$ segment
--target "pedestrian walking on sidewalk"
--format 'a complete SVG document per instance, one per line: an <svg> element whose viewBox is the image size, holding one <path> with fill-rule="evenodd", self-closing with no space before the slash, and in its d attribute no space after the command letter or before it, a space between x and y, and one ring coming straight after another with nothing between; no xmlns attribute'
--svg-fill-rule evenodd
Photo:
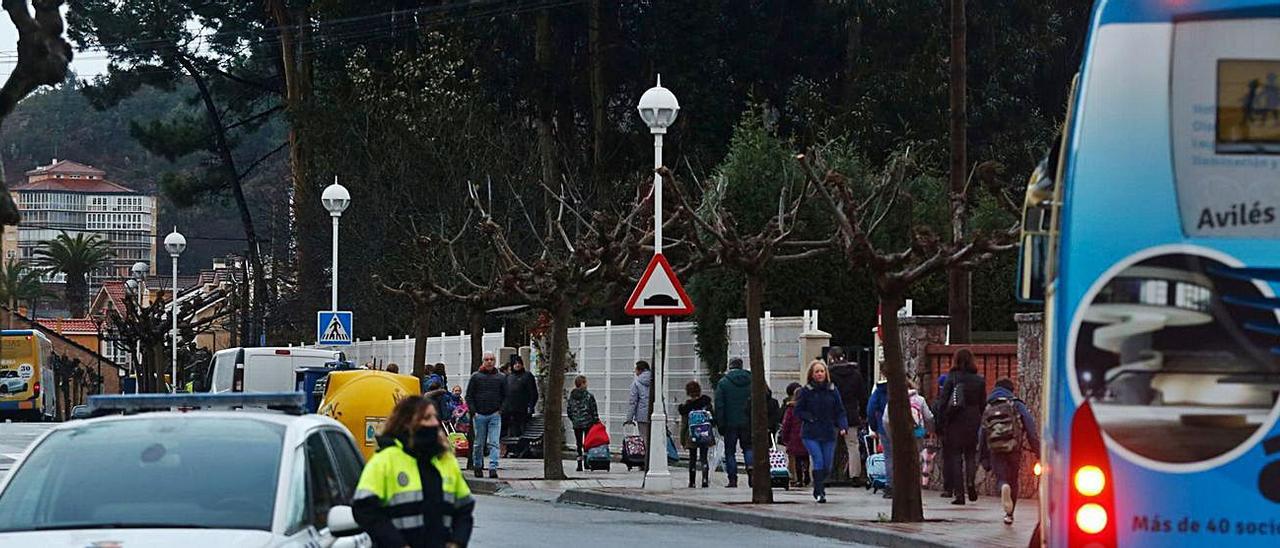
<svg viewBox="0 0 1280 548"><path fill-rule="evenodd" d="M908 379L908 398L910 406L910 415L912 419L911 429L914 442L913 450L920 455L922 487L927 484L928 473L924 467L928 457L924 453L924 441L929 432L935 428L935 418L925 399L919 394L914 381ZM886 411L883 420L887 437L892 436L893 426Z"/></svg>
<svg viewBox="0 0 1280 548"><path fill-rule="evenodd" d="M846 435L849 427L845 408L839 392L829 379L826 365L819 359L810 363L806 377L807 385L800 390L795 407L795 413L801 420L801 438L812 460L813 468L812 472L814 489L813 496L818 503L825 503L825 481L832 471L835 448L838 436Z"/></svg>
<svg viewBox="0 0 1280 548"><path fill-rule="evenodd" d="M941 419L944 424L943 434L947 450L944 466L951 478L955 497L951 504L965 505L965 493L971 502L978 500L975 480L977 465L978 434L986 402L985 378L979 375L971 351L963 348L954 353L953 360L958 369L949 375L941 396L942 406Z"/></svg>
<svg viewBox="0 0 1280 548"><path fill-rule="evenodd" d="M636 362L634 379L630 387L626 420L631 422L635 422L645 443L648 444L650 440L650 420L651 416L650 401L650 394L653 381L653 374L648 362L642 360ZM647 471L647 457L640 468ZM653 451L658 449L650 447L646 451Z"/></svg>
<svg viewBox="0 0 1280 548"><path fill-rule="evenodd" d="M1035 421L1024 402L1014 395L1014 385L1010 379L1002 378L996 382L994 388L987 398L979 435L979 455L984 469L994 472L1000 491L1005 524L1010 525L1014 522L1013 514L1019 494L1018 487L1024 437L1032 453L1039 457L1040 444Z"/></svg>
<svg viewBox="0 0 1280 548"><path fill-rule="evenodd" d="M471 376L466 391L465 402L472 414L474 441L471 454L476 477L483 477L483 461L486 448L489 453L489 478L496 478L499 461L499 452L502 423L501 413L506 397L506 385L505 376L496 369L496 356L491 352L484 352L479 371Z"/></svg>
<svg viewBox="0 0 1280 548"><path fill-rule="evenodd" d="M570 392L566 406L568 415L574 430L577 453L577 466L576 471L583 471L585 455L584 442L585 435L589 428L599 421L599 417L596 399L588 390L588 378L579 374L574 380L574 389Z"/></svg>
<svg viewBox="0 0 1280 548"><path fill-rule="evenodd" d="M803 487L810 484L809 455L804 445L801 434L802 425L799 417L795 411L796 398L802 385L796 381L787 386L787 398L784 404L785 409L780 434L781 440L787 451L789 463L793 478L792 487Z"/></svg>
<svg viewBox="0 0 1280 548"><path fill-rule="evenodd" d="M843 444L847 451L847 472L856 487L862 484L862 460L857 432L860 426L866 423L866 403L868 395L860 366L847 360L845 350L838 346L833 346L827 351L831 361L830 376L839 391L846 410L846 415L852 427L848 435L843 436Z"/></svg>
<svg viewBox="0 0 1280 548"><path fill-rule="evenodd" d="M948 499L953 497L954 487L954 481L945 465L947 452L945 437L943 433L945 429L945 422L942 413L942 401L941 396L946 385L946 381L951 373L959 370L953 364L948 373L941 374L938 379L938 395L932 407L935 418L935 425L934 434L938 448L933 460L942 464L942 471L943 489L941 493L941 498Z"/></svg>
<svg viewBox="0 0 1280 548"><path fill-rule="evenodd" d="M685 386L687 400L677 407L681 418L681 433L680 438L682 446L688 448L689 454L689 488L694 488L698 470L702 471L702 479L701 486L706 489L709 485L709 469L708 455L710 446L714 444L713 436L703 436L698 433L691 434L691 429L698 428L691 419L691 412L699 412L699 421L706 417L714 417L711 398L702 393L702 388L699 382L691 379ZM709 430L710 426L709 422L699 422L695 424L705 424L705 428Z"/></svg>
<svg viewBox="0 0 1280 548"><path fill-rule="evenodd" d="M363 469L351 504L353 517L378 547L459 548L468 545L473 527L474 499L442 429L438 411L429 399L419 396L409 396L396 405L377 440L379 448Z"/></svg>
<svg viewBox="0 0 1280 548"><path fill-rule="evenodd" d="M892 456L893 447L887 432L885 419L888 400L888 394L887 381L881 371L867 405L868 428L883 448L885 476L886 483L883 494L883 498L892 498L893 475ZM874 453L874 449L868 446L868 451Z"/></svg>
<svg viewBox="0 0 1280 548"><path fill-rule="evenodd" d="M751 438L749 427L749 409L747 405L751 388L751 374L743 369L743 359L735 357L728 363L728 371L716 386L715 393L714 407L717 411L717 427L724 440L725 452L725 468L728 478L728 487L737 488L737 446L741 447L747 467L747 475L750 479L750 465L752 461Z"/></svg>

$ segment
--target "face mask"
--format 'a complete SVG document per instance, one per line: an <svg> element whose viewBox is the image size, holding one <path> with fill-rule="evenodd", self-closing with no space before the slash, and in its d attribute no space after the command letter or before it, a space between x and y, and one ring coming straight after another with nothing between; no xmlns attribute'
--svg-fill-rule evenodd
<svg viewBox="0 0 1280 548"><path fill-rule="evenodd" d="M439 440L438 427L419 427L414 433L410 443L411 453L417 456L421 456L432 457L438 455L444 449Z"/></svg>

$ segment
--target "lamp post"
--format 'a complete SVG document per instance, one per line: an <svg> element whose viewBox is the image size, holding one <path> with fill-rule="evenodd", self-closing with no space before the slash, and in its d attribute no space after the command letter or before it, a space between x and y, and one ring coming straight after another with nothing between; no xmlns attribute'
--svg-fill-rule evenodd
<svg viewBox="0 0 1280 548"><path fill-rule="evenodd" d="M644 489L655 491L671 491L672 484L667 462L666 448L667 393L665 363L665 316L654 316L655 339L654 346L654 398L650 420L650 435L648 441L648 469L644 482ZM642 119L649 128L654 138L654 254L661 254L663 247L663 206L662 201L663 181L655 172L663 165L662 156L663 138L667 129L676 119L679 109L678 101L672 92L661 86L660 74L655 86L646 91L641 97L637 108Z"/></svg>
<svg viewBox="0 0 1280 548"><path fill-rule="evenodd" d="M350 194L346 188L338 183L337 175L335 175L333 184L329 185L322 193L322 203L326 210L330 213L332 221L332 253L331 284L331 311L338 311L338 241L339 219L350 203Z"/></svg>
<svg viewBox="0 0 1280 548"><path fill-rule="evenodd" d="M142 309L145 305L146 291L146 276L149 270L147 263L139 261L134 263L131 268L133 279L129 280L132 284L126 282L126 286L133 291L139 314L137 321L141 321ZM134 365L135 381L135 393L140 393L142 376L141 377L142 360L141 343L140 339L135 341L135 357L136 361Z"/></svg>
<svg viewBox="0 0 1280 548"><path fill-rule="evenodd" d="M178 383L178 368L177 364L178 342L178 306L177 302L178 292L178 265L179 257L187 245L184 235L176 231L176 225L172 232L164 239L164 244L172 259L172 293L170 307L170 312L172 320L171 335L171 363L172 371L171 376L171 392L176 394Z"/></svg>

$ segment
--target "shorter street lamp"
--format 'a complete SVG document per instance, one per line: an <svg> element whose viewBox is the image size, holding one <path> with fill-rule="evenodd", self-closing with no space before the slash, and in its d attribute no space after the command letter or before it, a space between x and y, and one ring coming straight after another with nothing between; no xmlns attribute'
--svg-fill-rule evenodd
<svg viewBox="0 0 1280 548"><path fill-rule="evenodd" d="M172 363L171 392L176 394L178 382L177 351L178 347L178 307L177 303L178 289L178 265L179 257L186 247L185 237L176 231L176 225L172 232L164 239L164 244L172 259L172 293L170 307L170 312L172 320L171 337Z"/></svg>

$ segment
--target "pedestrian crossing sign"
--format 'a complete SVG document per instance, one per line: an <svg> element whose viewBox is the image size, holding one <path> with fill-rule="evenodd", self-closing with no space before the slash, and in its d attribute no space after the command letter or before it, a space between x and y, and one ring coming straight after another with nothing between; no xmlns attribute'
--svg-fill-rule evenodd
<svg viewBox="0 0 1280 548"><path fill-rule="evenodd" d="M352 312L348 311L319 311L318 315L317 328L317 344L322 346L349 345L353 343Z"/></svg>

